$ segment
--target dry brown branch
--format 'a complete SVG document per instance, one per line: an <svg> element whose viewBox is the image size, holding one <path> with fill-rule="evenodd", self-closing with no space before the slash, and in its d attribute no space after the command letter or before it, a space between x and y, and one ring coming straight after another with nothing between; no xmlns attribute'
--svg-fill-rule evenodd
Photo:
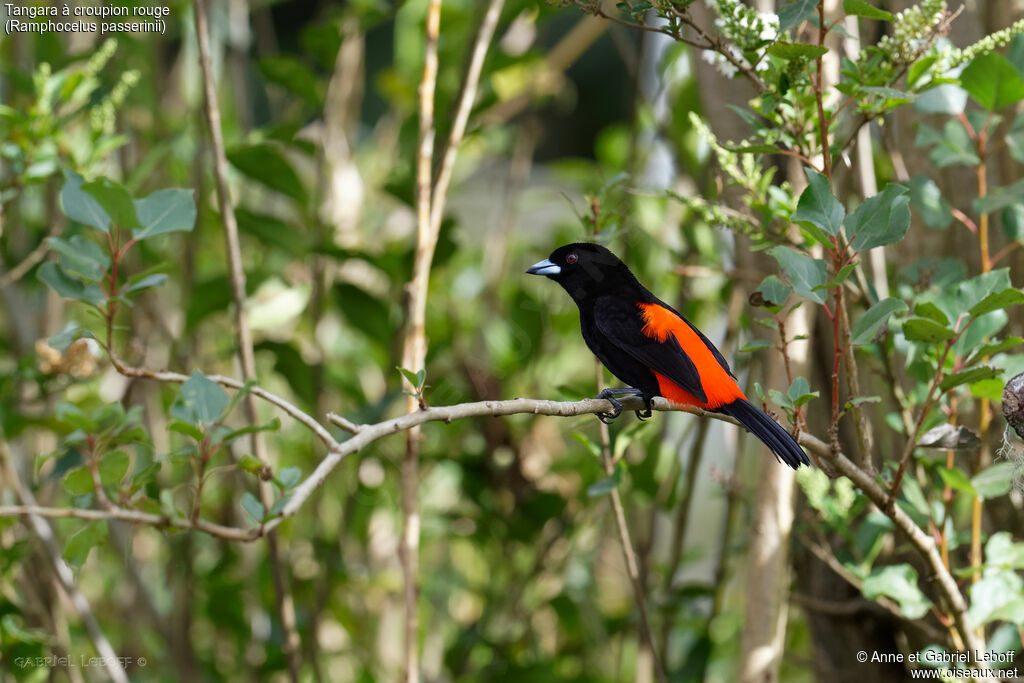
<svg viewBox="0 0 1024 683"><path fill-rule="evenodd" d="M235 310L235 326L238 337L238 351L243 380L250 381L257 379L252 338L245 312L246 289L237 222L227 184L228 166L221 128L221 121L210 53L205 0L196 0L194 15L205 97L205 112L211 139L218 202L224 227L232 296ZM296 627L293 601L284 576L276 533L267 533L268 554L282 628L285 637L282 649L288 662L290 678L295 683L299 680L301 644ZM260 432L254 432L251 436L252 449L255 457L266 466L267 462L265 447ZM248 393L244 401L245 415L250 424L258 424L255 396ZM273 495L269 482L261 480L259 488L263 505L267 510L274 504ZM202 501L196 499L197 514Z"/></svg>

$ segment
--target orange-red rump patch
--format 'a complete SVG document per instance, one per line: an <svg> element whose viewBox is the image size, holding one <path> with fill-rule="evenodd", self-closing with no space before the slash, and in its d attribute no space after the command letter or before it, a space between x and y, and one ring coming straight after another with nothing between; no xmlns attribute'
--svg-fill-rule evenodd
<svg viewBox="0 0 1024 683"><path fill-rule="evenodd" d="M735 381L722 366L707 345L687 322L670 310L657 304L643 304L639 305L644 322L643 334L662 343L672 335L697 369L707 401L703 402L661 373L655 371L662 395L671 402L711 409L746 397Z"/></svg>

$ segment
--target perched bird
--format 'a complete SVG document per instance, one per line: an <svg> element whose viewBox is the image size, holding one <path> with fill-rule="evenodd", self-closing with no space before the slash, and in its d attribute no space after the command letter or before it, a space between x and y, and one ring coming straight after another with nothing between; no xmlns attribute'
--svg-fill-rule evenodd
<svg viewBox="0 0 1024 683"><path fill-rule="evenodd" d="M548 258L533 265L525 272L548 277L561 285L579 307L582 334L587 345L606 367L630 388L603 390L599 396L612 404L614 413L598 415L604 422L618 416L623 406L614 396L635 395L643 399L646 409L636 413L639 418L650 417L650 399L660 395L672 403L694 406L733 417L766 444L780 461L795 469L801 464L809 464L807 456L791 436L766 413L749 402L736 382L726 360L710 340L673 308L659 299L640 283L623 262L606 248L596 244L576 243L557 248Z"/></svg>

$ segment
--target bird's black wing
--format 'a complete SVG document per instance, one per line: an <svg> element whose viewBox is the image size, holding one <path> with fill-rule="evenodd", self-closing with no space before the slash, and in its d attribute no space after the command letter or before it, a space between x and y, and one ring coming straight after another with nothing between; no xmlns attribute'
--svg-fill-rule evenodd
<svg viewBox="0 0 1024 683"><path fill-rule="evenodd" d="M615 347L631 356L653 371L666 377L700 401L706 402L707 398L699 373L694 363L681 346L674 334L668 334L662 342L644 333L644 321L638 303L621 300L613 295L596 299L594 307L594 319L597 330Z"/></svg>

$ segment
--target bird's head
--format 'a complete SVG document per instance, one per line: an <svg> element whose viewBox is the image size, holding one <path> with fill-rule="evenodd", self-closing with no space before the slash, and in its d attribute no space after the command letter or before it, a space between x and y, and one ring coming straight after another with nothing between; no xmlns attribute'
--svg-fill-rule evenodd
<svg viewBox="0 0 1024 683"><path fill-rule="evenodd" d="M525 273L545 276L561 285L577 303L597 295L614 290L619 287L636 284L635 278L622 261L610 251L601 245L586 243L575 243L560 247L554 250L547 259L539 262L527 269Z"/></svg>

